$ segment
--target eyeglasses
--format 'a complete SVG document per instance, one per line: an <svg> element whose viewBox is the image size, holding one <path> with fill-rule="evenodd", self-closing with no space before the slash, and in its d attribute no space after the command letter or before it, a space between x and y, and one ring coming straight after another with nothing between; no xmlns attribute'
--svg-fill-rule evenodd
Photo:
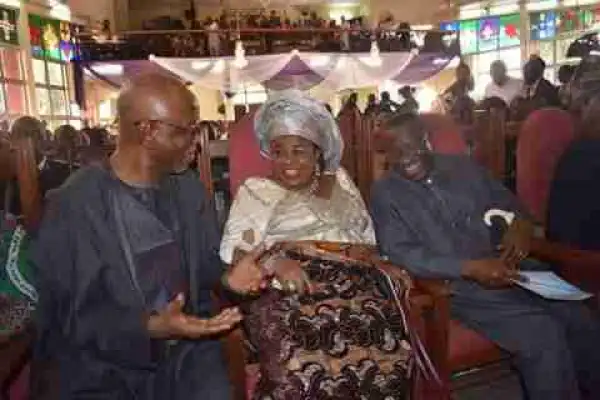
<svg viewBox="0 0 600 400"><path fill-rule="evenodd" d="M143 120L135 122L134 125L139 128L140 125L145 122L149 122L150 124L159 125L163 125L172 128L181 133L189 134L193 132L196 128L197 124L194 122L187 126L180 125L170 122L162 120L154 119L148 120Z"/></svg>

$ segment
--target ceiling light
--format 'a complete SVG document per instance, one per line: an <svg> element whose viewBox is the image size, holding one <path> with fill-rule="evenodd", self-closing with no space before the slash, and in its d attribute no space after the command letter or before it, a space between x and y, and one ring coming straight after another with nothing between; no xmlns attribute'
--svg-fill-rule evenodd
<svg viewBox="0 0 600 400"><path fill-rule="evenodd" d="M123 75L124 71L123 65L119 64L96 64L91 67L93 71L100 75L111 76L118 76Z"/></svg>

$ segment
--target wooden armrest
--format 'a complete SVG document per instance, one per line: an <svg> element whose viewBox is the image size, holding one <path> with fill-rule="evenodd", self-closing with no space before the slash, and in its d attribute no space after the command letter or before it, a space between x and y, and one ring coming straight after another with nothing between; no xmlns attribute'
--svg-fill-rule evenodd
<svg viewBox="0 0 600 400"><path fill-rule="evenodd" d="M433 303L432 307L424 312L423 315L425 326L425 334L423 338L424 344L428 351L432 362L442 379L450 376L451 372L448 360L449 352L448 347L450 319L450 290L446 281L429 279L414 279L417 290L427 294L432 299Z"/></svg>
<svg viewBox="0 0 600 400"><path fill-rule="evenodd" d="M415 284L417 288L433 297L435 299L441 299L449 297L450 293L450 290L446 281L441 280L427 279L415 279Z"/></svg>

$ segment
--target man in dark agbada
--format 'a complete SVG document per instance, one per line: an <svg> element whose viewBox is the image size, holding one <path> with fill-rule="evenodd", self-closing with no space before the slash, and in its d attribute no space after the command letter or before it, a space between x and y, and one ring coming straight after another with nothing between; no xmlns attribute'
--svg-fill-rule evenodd
<svg viewBox="0 0 600 400"><path fill-rule="evenodd" d="M175 400L180 399L229 399L230 387L219 341L214 336L231 328L242 318L237 308L226 309L216 316L210 292L221 282L230 291L242 293L257 290L261 283L261 274L256 264L257 252L248 255L226 273L218 259L219 235L213 208L202 186L193 174L172 172L180 170L192 137L192 126L197 114L193 95L178 81L158 76L142 76L130 83L119 96L118 107L120 131L117 149L107 164L78 170L60 189L50 195L48 207L34 249L39 297L37 329L38 337L34 360L34 398Z"/></svg>
<svg viewBox="0 0 600 400"><path fill-rule="evenodd" d="M528 400L600 399L600 347L596 344L600 333L600 321L581 303L569 301L549 301L512 284L519 276L516 265L533 264L535 260L526 260L533 228L515 196L466 157L433 154L427 140L425 126L417 115L401 115L390 120L386 125L389 163L394 166L387 177L376 183L371 200L372 214L380 249L394 264L403 265L416 276L446 279L450 282L452 315L463 324L487 337L512 354L515 366L521 373ZM491 214L515 213L515 218L500 240L499 232L489 228L484 219Z"/></svg>

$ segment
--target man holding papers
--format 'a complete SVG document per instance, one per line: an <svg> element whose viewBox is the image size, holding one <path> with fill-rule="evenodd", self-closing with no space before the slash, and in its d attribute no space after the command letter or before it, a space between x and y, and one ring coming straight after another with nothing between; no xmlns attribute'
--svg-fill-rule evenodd
<svg viewBox="0 0 600 400"><path fill-rule="evenodd" d="M600 323L582 303L570 301L550 301L518 286L516 282L525 285L528 279L519 273L517 267L526 259L533 230L516 199L508 190L488 176L482 169L463 157L435 155L431 153L424 125L418 116L401 114L387 123L388 160L393 167L389 174L375 185L372 197L372 214L381 251L396 264L405 266L416 276L449 279L453 295L451 302L453 317L489 338L514 356L515 365L522 376L528 400L600 399L600 348L595 344L600 336ZM491 228L500 224L509 225L503 235Z"/></svg>

